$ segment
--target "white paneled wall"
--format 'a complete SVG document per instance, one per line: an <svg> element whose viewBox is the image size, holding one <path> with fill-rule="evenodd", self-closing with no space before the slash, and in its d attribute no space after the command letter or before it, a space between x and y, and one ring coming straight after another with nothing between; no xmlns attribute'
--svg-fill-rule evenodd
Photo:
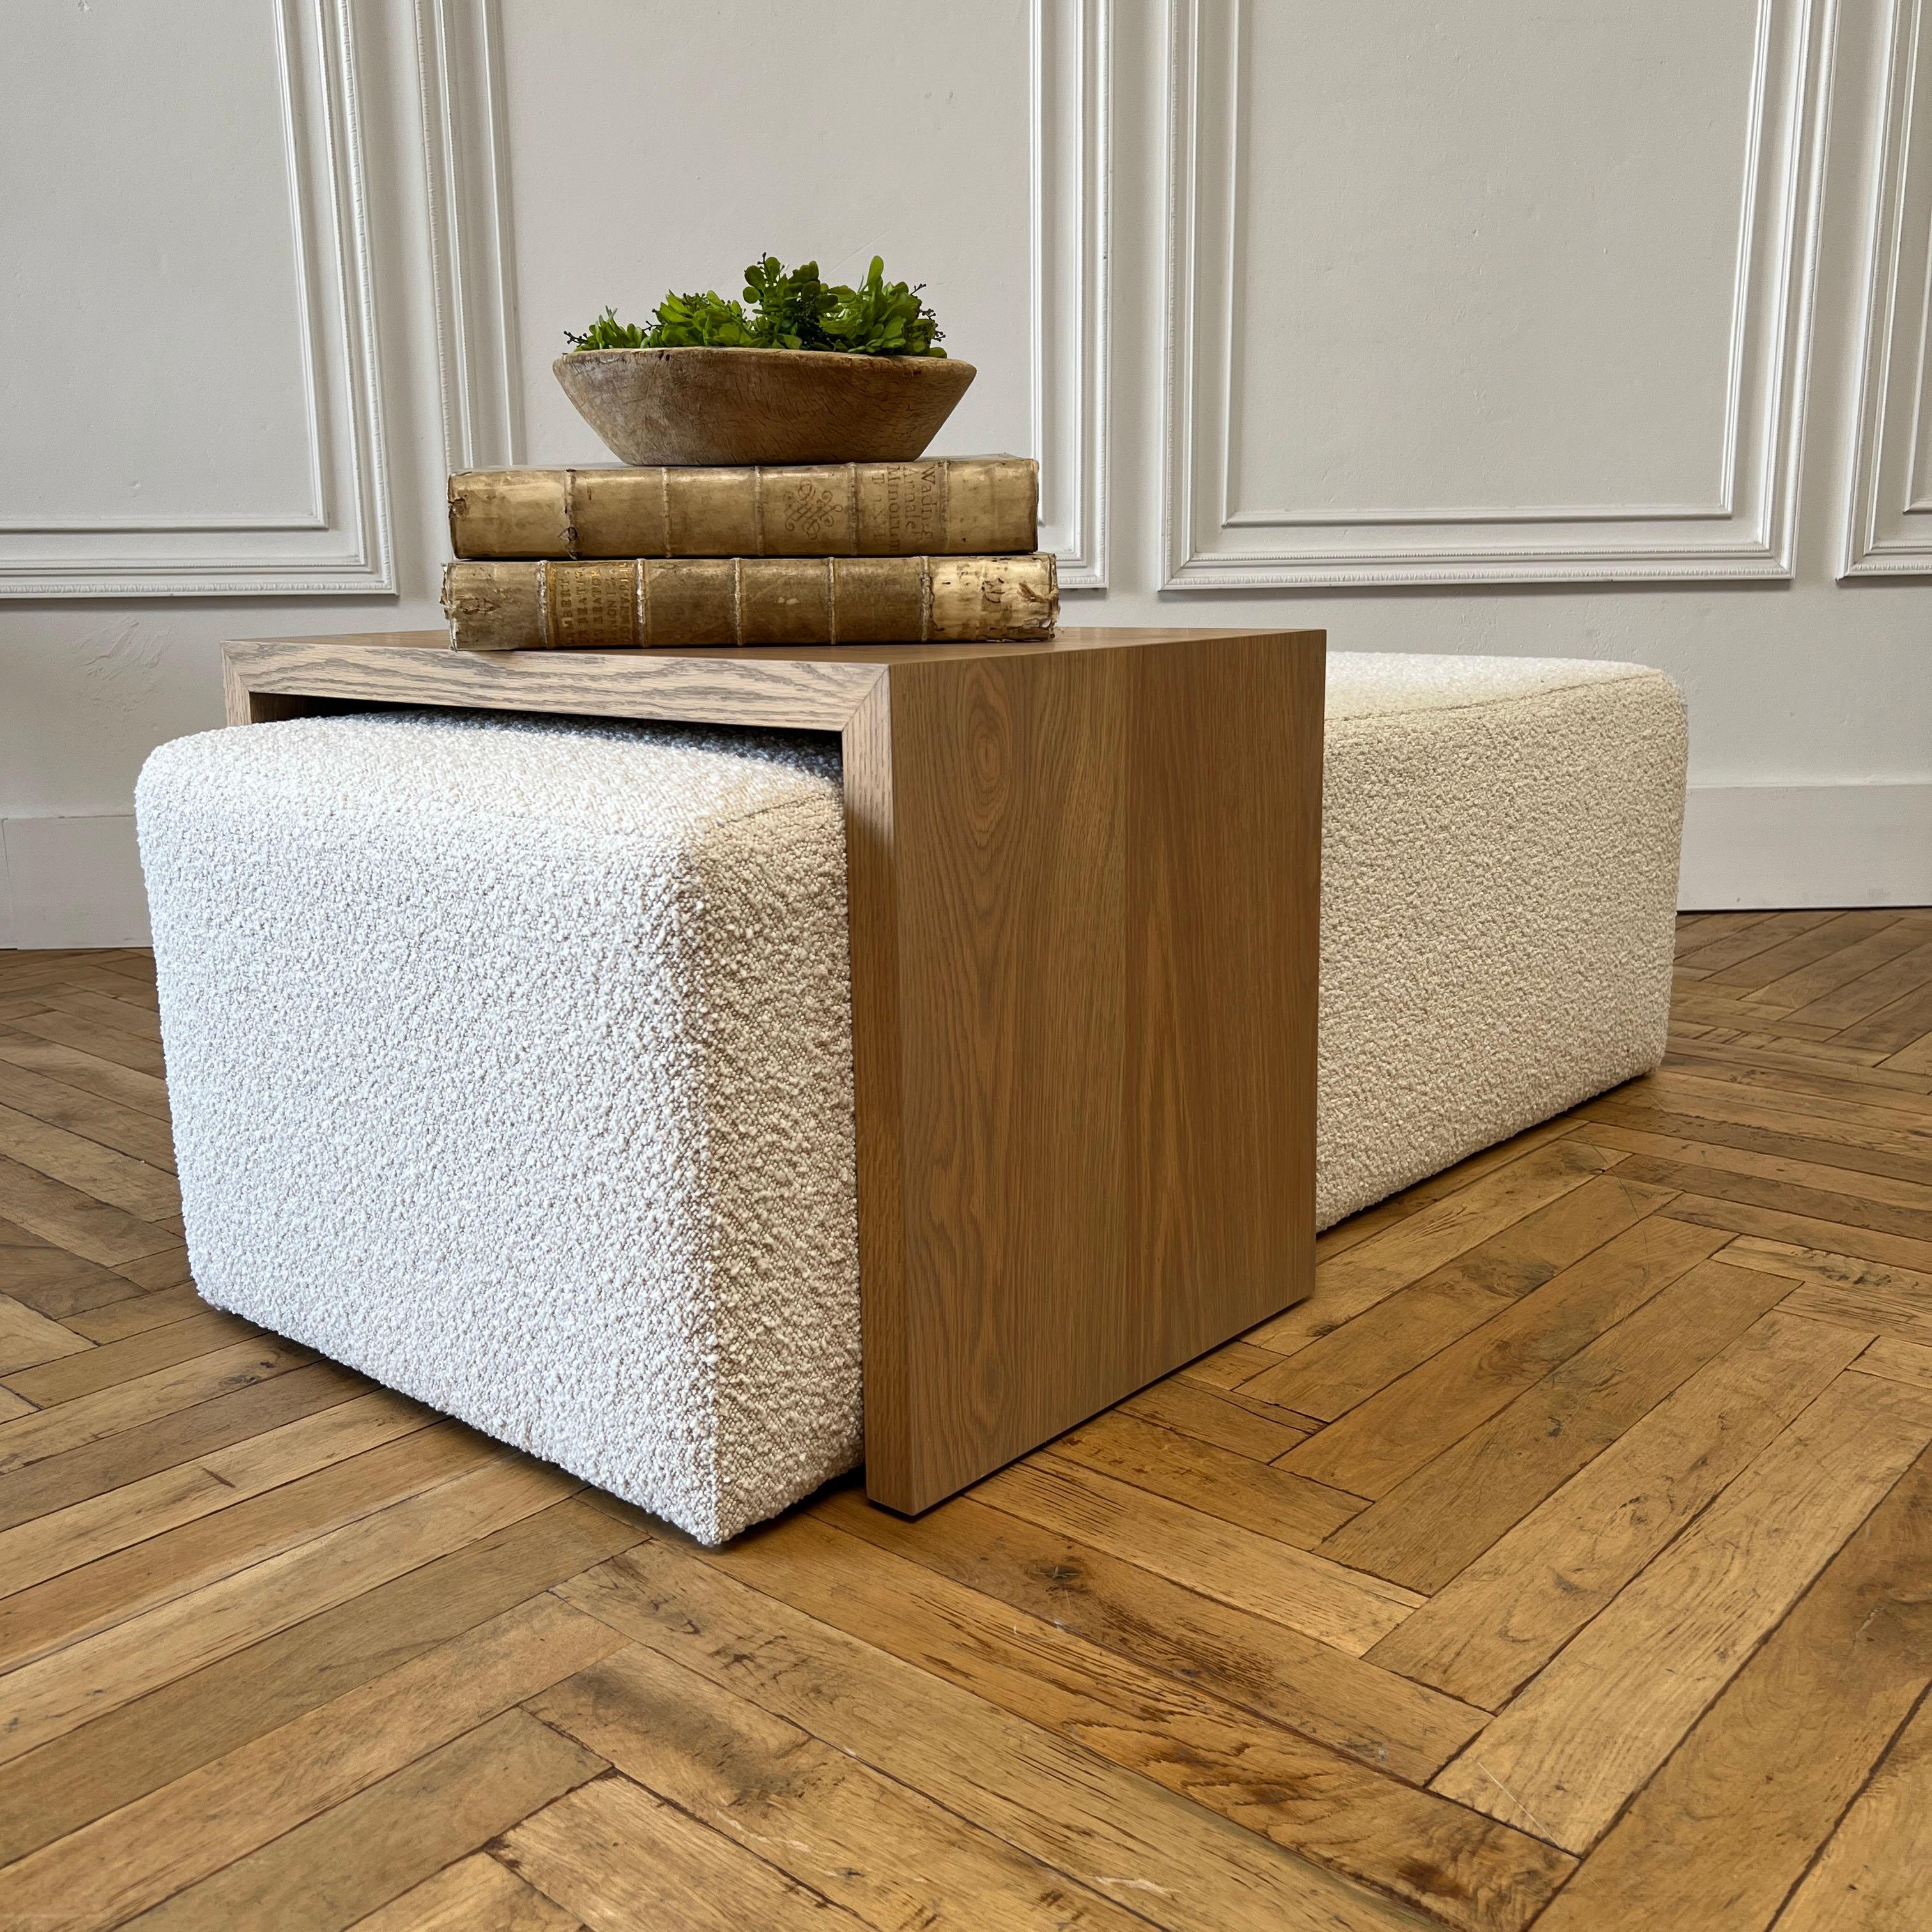
<svg viewBox="0 0 1932 1932"><path fill-rule="evenodd" d="M1625 0L1615 6L1334 8L1316 0L1184 0L1175 7L1168 190L1175 283L1168 379L1174 404L1166 460L1167 579L1172 587L1564 581L1788 575L1803 352L1810 309L1826 50L1812 0Z"/></svg>
<svg viewBox="0 0 1932 1932"><path fill-rule="evenodd" d="M431 624L449 464L597 458L548 372L563 332L608 302L637 314L668 284L730 287L764 248L856 275L873 252L928 285L953 348L982 370L940 447L1040 453L1048 540L1062 556L1069 621L1322 625L1339 648L1628 657L1670 670L1691 697L1694 786L1685 890L1700 905L1932 900L1932 423L1927 418L1932 93L1925 0L948 0L806 9L778 0L18 0L0 68L0 838L18 944L111 943L139 928L126 815L134 773L154 742L218 722L220 638Z"/></svg>
<svg viewBox="0 0 1932 1932"><path fill-rule="evenodd" d="M177 0L165 9L109 0L104 4L10 6L0 82L0 245L10 271L0 281L0 336L6 343L5 463L0 464L0 590L22 597L394 590L376 346L353 10L345 0Z"/></svg>

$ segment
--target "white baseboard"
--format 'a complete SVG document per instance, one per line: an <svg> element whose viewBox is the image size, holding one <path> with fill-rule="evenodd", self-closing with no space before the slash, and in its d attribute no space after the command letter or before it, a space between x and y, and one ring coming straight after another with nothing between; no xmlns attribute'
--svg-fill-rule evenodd
<svg viewBox="0 0 1932 1932"><path fill-rule="evenodd" d="M8 818L0 824L0 946L22 948L82 948L147 945L149 941L148 909L137 854L134 815L127 814Z"/></svg>
<svg viewBox="0 0 1932 1932"><path fill-rule="evenodd" d="M1683 910L1932 905L1932 782L1780 786L1692 787L1688 798L1679 896Z"/></svg>

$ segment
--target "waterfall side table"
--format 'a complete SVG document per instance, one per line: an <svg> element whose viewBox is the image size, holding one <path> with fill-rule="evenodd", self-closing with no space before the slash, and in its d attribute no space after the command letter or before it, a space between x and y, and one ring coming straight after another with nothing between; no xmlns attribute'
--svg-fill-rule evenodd
<svg viewBox="0 0 1932 1932"><path fill-rule="evenodd" d="M1312 1292L1324 634L1315 631L1066 629L1048 643L476 654L452 651L440 631L233 642L224 648L228 722L236 725L373 706L427 704L816 730L842 736L848 838L867 1493L905 1513L923 1509Z"/></svg>

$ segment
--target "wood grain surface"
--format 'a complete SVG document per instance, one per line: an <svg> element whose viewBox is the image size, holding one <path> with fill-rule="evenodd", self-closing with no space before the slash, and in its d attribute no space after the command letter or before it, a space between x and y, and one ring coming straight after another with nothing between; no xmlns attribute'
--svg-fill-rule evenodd
<svg viewBox="0 0 1932 1932"><path fill-rule="evenodd" d="M165 1090L112 1055L152 1043L152 967L140 953L0 954L0 1004L37 1033L0 1022L0 1064L34 1073L4 1097L0 1143L38 1227L0 1217L0 1332L37 1360L0 1372L0 1924L434 1932L764 1926L1345 1932L1913 1932L1924 1916L1932 1744L1932 1270L1858 1251L1868 1208L1914 1210L1932 1184L1925 1028L1883 1052L1870 1012L1816 1038L1807 1009L1916 1014L1893 914L1703 915L1682 922L1685 982L1784 988L1733 1027L1680 1019L1666 1070L1418 1186L1322 1237L1315 1294L912 1520L843 1484L718 1552L271 1336L235 1335L189 1291L163 1149L118 1147L133 1118L164 1121ZM1804 1241L1709 1223L1712 1172L1814 1190ZM147 1166L150 1220L93 1195L128 1178L27 1120ZM1725 1068L1749 1073L1750 1120L1678 1112Z"/></svg>
<svg viewBox="0 0 1932 1932"><path fill-rule="evenodd" d="M551 365L566 395L622 464L639 466L906 461L920 457L977 374L974 364L948 356L871 356L778 349L688 347L595 350L564 354Z"/></svg>

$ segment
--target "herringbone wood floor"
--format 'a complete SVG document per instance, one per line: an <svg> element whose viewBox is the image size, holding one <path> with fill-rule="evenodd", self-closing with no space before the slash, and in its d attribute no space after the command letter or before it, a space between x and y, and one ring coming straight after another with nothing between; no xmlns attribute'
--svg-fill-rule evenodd
<svg viewBox="0 0 1932 1932"><path fill-rule="evenodd" d="M0 1925L291 1928L1160 1927L1180 1932L1420 1926L1811 1932L1932 1924L1932 912L1706 916L1682 922L1676 1039L1668 1066L1353 1220L1323 1239L1318 1296L915 1522L874 1511L850 1486L719 1553L196 1300L181 1246L148 961L140 953L0 954Z"/></svg>

